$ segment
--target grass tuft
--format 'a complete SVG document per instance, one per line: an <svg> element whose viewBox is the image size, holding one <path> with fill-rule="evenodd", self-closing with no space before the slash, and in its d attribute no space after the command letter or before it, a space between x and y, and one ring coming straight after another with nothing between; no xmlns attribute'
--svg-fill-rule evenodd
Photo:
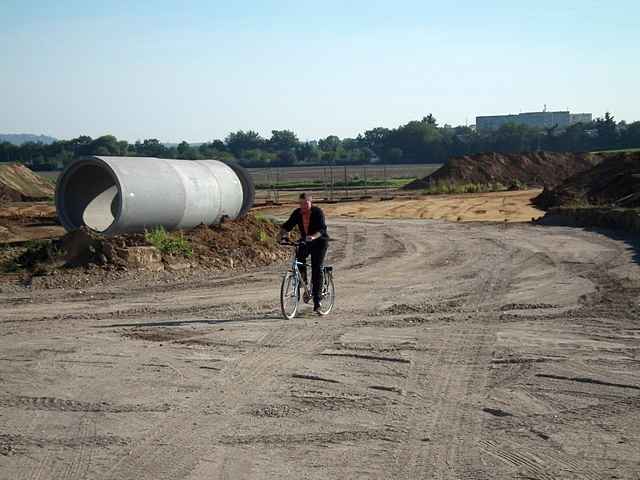
<svg viewBox="0 0 640 480"><path fill-rule="evenodd" d="M150 231L145 231L145 240L150 244L159 250L162 254L178 256L191 257L193 253L193 250L191 245L181 232L177 234L168 233L162 226L159 226Z"/></svg>
<svg viewBox="0 0 640 480"><path fill-rule="evenodd" d="M358 177L353 177L345 182L344 180L337 180L333 183L334 188L360 188L367 187L371 188L378 187L399 188L415 180L415 177L397 178L391 178L386 180L377 178L371 178L366 181L362 178ZM305 181L283 181L271 184L263 183L256 184L256 189L261 190L269 189L273 188L278 189L319 189L327 186L320 180L307 180Z"/></svg>
<svg viewBox="0 0 640 480"><path fill-rule="evenodd" d="M445 181L436 181L429 187L422 192L427 195L448 194L484 193L489 192L504 191L508 188L498 182L485 184L477 183L457 183ZM521 189L521 185L515 185L516 189Z"/></svg>
<svg viewBox="0 0 640 480"><path fill-rule="evenodd" d="M263 243L267 243L269 240L269 235L263 229L259 229L256 234L256 237L259 242Z"/></svg>

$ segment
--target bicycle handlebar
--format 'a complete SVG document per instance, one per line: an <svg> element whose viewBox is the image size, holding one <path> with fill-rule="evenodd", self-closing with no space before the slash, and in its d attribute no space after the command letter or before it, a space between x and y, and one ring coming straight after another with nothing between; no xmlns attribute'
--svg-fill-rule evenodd
<svg viewBox="0 0 640 480"><path fill-rule="evenodd" d="M290 241L292 240L286 239L281 239L279 243L280 245L285 246L294 246L296 247L310 243L304 240ZM326 241L331 242L335 241L337 239L331 238L327 238Z"/></svg>
<svg viewBox="0 0 640 480"><path fill-rule="evenodd" d="M287 239L283 239L281 240L280 241L280 245L287 246L294 246L296 247L307 243L307 242L303 240L293 241Z"/></svg>

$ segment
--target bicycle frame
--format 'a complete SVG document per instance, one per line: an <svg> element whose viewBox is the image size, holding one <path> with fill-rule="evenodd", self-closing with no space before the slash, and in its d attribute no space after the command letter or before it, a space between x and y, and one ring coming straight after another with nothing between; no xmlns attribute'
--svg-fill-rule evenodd
<svg viewBox="0 0 640 480"><path fill-rule="evenodd" d="M305 265L307 268L307 277L310 266L308 263L299 262L297 258L298 256L298 250L301 244L299 242L291 244L296 247L294 248L291 263L290 272L293 273L296 283L296 287L301 284L303 285L305 295L311 298L311 292L309 288L309 284L305 280L300 272L299 265ZM289 272L285 272L284 275L285 275Z"/></svg>
<svg viewBox="0 0 640 480"><path fill-rule="evenodd" d="M284 273L282 279L280 300L282 313L285 318L290 320L295 317L301 299L300 290L301 283L304 292L303 301L307 304L311 299L313 294L310 289L311 282L308 281L309 264L298 260L299 250L306 242L293 242L282 239L281 244L295 247L291 260L290 266ZM330 313L333 308L335 301L335 289L333 283L332 270L332 266L323 266L322 270L321 299L321 305L314 305L314 310L321 315L326 315ZM289 311L285 304L287 298L294 298L293 310ZM303 278L300 267L304 265L307 270L307 281ZM327 296L331 301L324 306L324 301Z"/></svg>

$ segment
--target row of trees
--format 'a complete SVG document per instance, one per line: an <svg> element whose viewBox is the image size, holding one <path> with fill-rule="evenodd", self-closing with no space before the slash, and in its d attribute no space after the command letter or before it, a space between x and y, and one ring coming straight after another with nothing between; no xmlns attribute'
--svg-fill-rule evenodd
<svg viewBox="0 0 640 480"><path fill-rule="evenodd" d="M18 146L8 143L0 143L0 162L21 162L42 170L59 168L79 156L90 155L141 156L184 159L218 158L224 160L236 159L247 167L325 164L408 163L441 163L450 157L491 151L509 153L543 150L558 151L589 151L640 147L640 121L629 123L617 121L608 113L590 123L579 123L562 130L556 128L538 129L516 124L508 124L493 132L478 132L466 126L452 127L448 125L439 126L432 114L393 129L380 127L368 130L354 138L331 136L315 141L300 141L294 132L289 130L274 130L268 139L253 131L239 131L231 133L223 140L216 140L196 146L183 142L175 146L168 146L155 139L148 139L131 144L109 134L95 139L85 136L50 144L28 143Z"/></svg>

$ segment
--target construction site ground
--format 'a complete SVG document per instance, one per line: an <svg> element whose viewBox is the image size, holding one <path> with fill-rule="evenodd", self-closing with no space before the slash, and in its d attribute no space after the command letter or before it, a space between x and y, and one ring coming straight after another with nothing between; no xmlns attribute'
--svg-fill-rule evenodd
<svg viewBox="0 0 640 480"><path fill-rule="evenodd" d="M0 244L10 242L18 242L48 238L53 238L62 236L65 232L64 228L58 223L55 210L55 206L50 202L15 202L0 206Z"/></svg>
<svg viewBox="0 0 640 480"><path fill-rule="evenodd" d="M409 195L405 192L393 191L387 199L373 198L368 200L330 203L322 203L322 207L328 216L335 216L370 219L440 219L452 221L499 222L527 222L544 215L544 211L535 208L531 202L542 190L534 189L518 191L505 191L471 194L433 195ZM260 209L276 215L285 215L291 211L294 199L288 199L288 203L279 207L269 206Z"/></svg>
<svg viewBox="0 0 640 480"><path fill-rule="evenodd" d="M455 221L526 222L543 215L543 211L535 208L530 201L542 192L538 189L509 192L496 192L473 194L447 195L420 195L395 189L370 190L376 197L365 200L355 200L364 191L358 190L347 191L354 200L331 203L320 203L328 215L361 218L402 218L443 219ZM51 202L17 202L3 205L0 211L0 244L8 242L21 242L46 238L55 238L64 235L64 228L57 222L55 208ZM283 216L287 214L296 202L300 191L283 191L279 196L281 205L276 206L261 204L257 211ZM317 192L316 199L323 201L322 192ZM259 192L259 196L265 196L264 192Z"/></svg>
<svg viewBox="0 0 640 480"><path fill-rule="evenodd" d="M342 218L329 214L328 223L333 238L328 259L334 266L337 300L335 311L327 317L314 317L306 307L299 318L287 322L279 315L278 296L283 263L235 274L158 277L150 273L87 287L36 289L12 285L0 285L0 477L10 479L162 479L263 478L594 479L637 479L640 471L640 275L638 245L631 240L567 227L543 227L526 224L449 222L440 220Z"/></svg>

